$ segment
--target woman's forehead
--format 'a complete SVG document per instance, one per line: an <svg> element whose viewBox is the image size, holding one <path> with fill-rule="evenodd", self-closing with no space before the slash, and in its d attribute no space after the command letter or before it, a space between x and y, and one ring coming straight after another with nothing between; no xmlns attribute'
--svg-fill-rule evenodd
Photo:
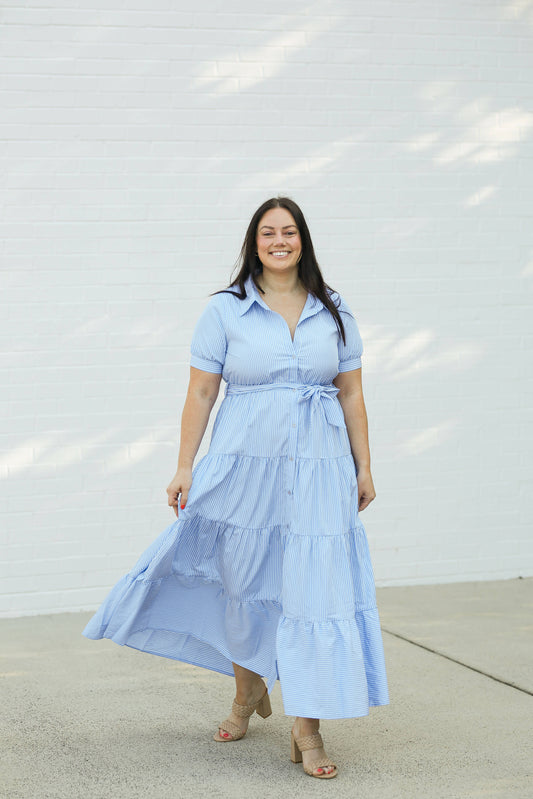
<svg viewBox="0 0 533 799"><path fill-rule="evenodd" d="M259 221L258 229L265 227L287 227L296 226L295 220L290 212L284 208L274 208L268 210Z"/></svg>

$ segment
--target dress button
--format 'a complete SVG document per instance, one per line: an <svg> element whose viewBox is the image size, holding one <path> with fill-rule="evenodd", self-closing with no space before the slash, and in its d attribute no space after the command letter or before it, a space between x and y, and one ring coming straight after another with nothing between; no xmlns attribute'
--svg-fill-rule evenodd
<svg viewBox="0 0 533 799"><path fill-rule="evenodd" d="M291 425L293 428L297 426L296 425L295 423L291 423L293 424Z"/></svg>
<svg viewBox="0 0 533 799"><path fill-rule="evenodd" d="M293 456L289 457L289 461L293 461L295 459L292 457Z"/></svg>
<svg viewBox="0 0 533 799"><path fill-rule="evenodd" d="M293 493L291 492L293 491L289 490L287 492L289 495Z"/></svg>

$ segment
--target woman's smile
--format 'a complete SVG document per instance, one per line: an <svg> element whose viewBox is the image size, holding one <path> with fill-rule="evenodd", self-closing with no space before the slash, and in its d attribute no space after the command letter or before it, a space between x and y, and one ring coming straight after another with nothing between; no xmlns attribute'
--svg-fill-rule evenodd
<svg viewBox="0 0 533 799"><path fill-rule="evenodd" d="M272 266L274 261L283 263L287 270L296 267L302 252L302 243L298 228L292 215L286 208L274 208L266 212L259 223L256 239L257 252L259 259L264 266Z"/></svg>

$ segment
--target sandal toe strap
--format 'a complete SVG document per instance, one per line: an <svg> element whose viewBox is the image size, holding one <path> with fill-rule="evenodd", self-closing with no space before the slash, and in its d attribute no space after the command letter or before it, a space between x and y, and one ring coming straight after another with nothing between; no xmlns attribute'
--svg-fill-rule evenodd
<svg viewBox="0 0 533 799"><path fill-rule="evenodd" d="M310 769L309 773L319 768L323 768L331 766L336 768L336 764L328 757L320 758L310 764L308 768Z"/></svg>
<svg viewBox="0 0 533 799"><path fill-rule="evenodd" d="M244 735L240 727L233 722L229 718L219 724L220 729L231 734L233 739L236 740Z"/></svg>
<svg viewBox="0 0 533 799"><path fill-rule="evenodd" d="M319 732L308 736L303 736L297 739L296 740L299 750L303 751L316 748L323 747L323 740L321 735ZM312 775L319 768L325 768L329 766L337 768L335 762L325 755L316 759L306 767L303 768L308 774Z"/></svg>
<svg viewBox="0 0 533 799"><path fill-rule="evenodd" d="M333 766L333 768L337 768L337 765L328 757L323 757L318 760L316 760L304 769L305 772L312 775L317 769L321 768L325 769L329 766Z"/></svg>

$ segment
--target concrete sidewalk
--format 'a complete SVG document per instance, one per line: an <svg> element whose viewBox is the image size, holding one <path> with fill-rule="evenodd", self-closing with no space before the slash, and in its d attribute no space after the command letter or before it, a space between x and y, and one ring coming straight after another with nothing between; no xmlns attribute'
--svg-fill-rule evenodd
<svg viewBox="0 0 533 799"><path fill-rule="evenodd" d="M254 714L246 738L234 743L217 743L211 739L218 722L228 714L234 694L234 678L119 646L109 641L89 641L80 635L91 613L67 614L2 620L0 624L2 695L0 721L3 754L0 795L6 799L147 799L173 799L202 797L272 799L329 795L378 799L478 799L532 799L533 669L533 583L533 579L378 589L378 601L384 634L391 702L387 707L373 708L367 718L321 721L327 753L338 763L339 775L331 781L313 779L289 759L291 718L284 715L279 682L271 695L273 714L265 721Z"/></svg>

